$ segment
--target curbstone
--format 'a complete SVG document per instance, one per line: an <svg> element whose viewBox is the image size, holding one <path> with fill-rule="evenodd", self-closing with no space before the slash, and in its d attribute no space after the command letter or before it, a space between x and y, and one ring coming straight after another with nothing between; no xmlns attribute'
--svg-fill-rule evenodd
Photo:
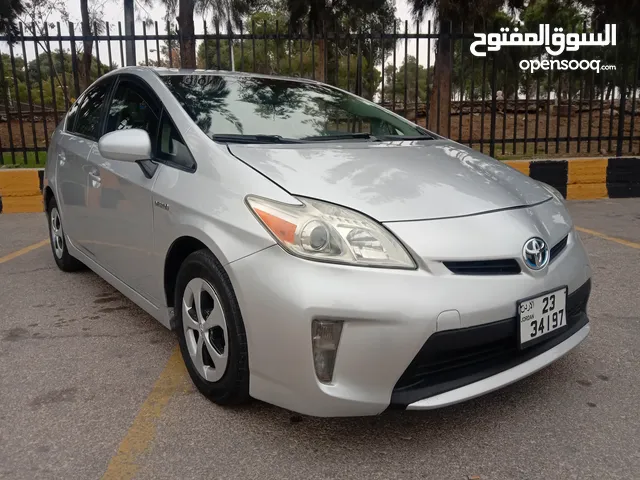
<svg viewBox="0 0 640 480"><path fill-rule="evenodd" d="M640 197L640 157L615 157L613 158L583 158L504 161L509 165L523 173L527 173L532 178L548 183L557 189L569 200L589 200L607 198L617 198Z"/></svg>
<svg viewBox="0 0 640 480"><path fill-rule="evenodd" d="M42 187L44 174L44 170L40 169L12 169L10 170L0 170L0 203L2 206L0 213L23 213L40 212L44 211L42 197Z"/></svg>

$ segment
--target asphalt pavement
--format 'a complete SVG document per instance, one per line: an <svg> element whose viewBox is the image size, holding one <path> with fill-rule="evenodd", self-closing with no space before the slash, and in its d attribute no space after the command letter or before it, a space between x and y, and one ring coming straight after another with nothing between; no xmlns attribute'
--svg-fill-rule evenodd
<svg viewBox="0 0 640 480"><path fill-rule="evenodd" d="M640 199L610 200L571 202L570 207L594 267L593 291L589 308L592 330L590 337L573 352L541 372L507 388L463 404L428 412L389 412L377 417L322 419L302 416L256 401L244 408L220 408L203 398L191 385L176 351L176 337L90 271L66 274L56 268L48 244L45 218L42 214L0 215L0 479L88 479L99 478L182 479L483 479L632 479L640 475Z"/></svg>

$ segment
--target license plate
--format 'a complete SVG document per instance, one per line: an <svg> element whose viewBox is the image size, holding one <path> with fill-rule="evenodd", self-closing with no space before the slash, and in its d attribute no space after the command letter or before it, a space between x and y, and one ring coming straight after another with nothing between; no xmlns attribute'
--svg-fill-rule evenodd
<svg viewBox="0 0 640 480"><path fill-rule="evenodd" d="M567 287L563 288L543 294L533 298L519 301L517 306L518 312L520 339L520 346L525 347L536 343L555 331L567 326L566 309Z"/></svg>

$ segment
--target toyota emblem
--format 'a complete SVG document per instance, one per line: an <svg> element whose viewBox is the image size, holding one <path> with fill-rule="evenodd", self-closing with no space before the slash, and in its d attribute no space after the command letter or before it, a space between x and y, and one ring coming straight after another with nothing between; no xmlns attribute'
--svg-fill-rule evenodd
<svg viewBox="0 0 640 480"><path fill-rule="evenodd" d="M539 270L543 268L548 264L550 256L549 248L544 240L538 237L533 237L526 242L523 249L523 258L526 265L533 270Z"/></svg>

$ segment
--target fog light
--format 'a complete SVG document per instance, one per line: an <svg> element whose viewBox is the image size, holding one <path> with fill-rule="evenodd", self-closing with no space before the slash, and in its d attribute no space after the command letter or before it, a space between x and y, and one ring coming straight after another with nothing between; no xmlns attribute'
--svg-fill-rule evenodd
<svg viewBox="0 0 640 480"><path fill-rule="evenodd" d="M343 323L342 321L323 320L312 320L312 345L314 365L317 377L322 383L331 383L332 380L338 346L341 335Z"/></svg>

